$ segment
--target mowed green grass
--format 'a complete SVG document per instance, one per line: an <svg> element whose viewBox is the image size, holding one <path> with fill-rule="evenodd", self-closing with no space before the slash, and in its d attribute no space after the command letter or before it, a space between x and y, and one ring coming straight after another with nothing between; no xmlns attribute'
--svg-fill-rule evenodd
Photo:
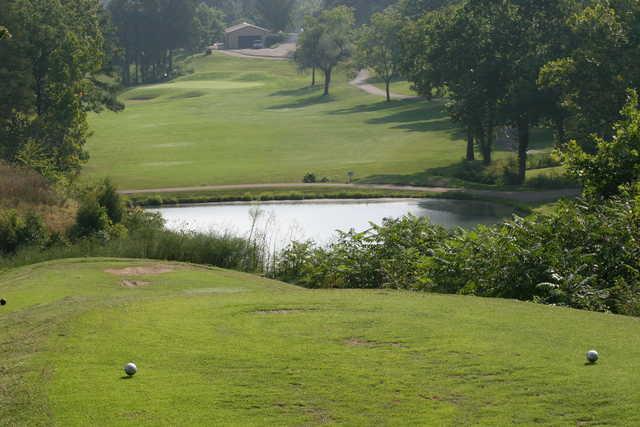
<svg viewBox="0 0 640 427"><path fill-rule="evenodd" d="M124 92L121 96L127 109L120 113L104 112L90 117L90 127L93 133L87 146L91 158L83 173L86 178L111 176L121 189L140 189L221 184L238 184L300 182L307 171L337 182L347 182L347 172L352 171L357 179L373 175L417 173L429 168L446 166L461 160L465 153L465 144L455 125L447 118L442 102L418 100L388 103L381 98L367 94L349 85L347 73L337 70L330 98L322 97L321 87L309 88L310 77L299 73L290 62L236 58L216 54L211 56L195 56L185 63L194 73L168 83L139 87Z"/></svg>
<svg viewBox="0 0 640 427"><path fill-rule="evenodd" d="M330 424L353 425L639 425L640 415L636 408L640 397L640 323L637 319L510 301L387 291L306 290L248 275L170 263L173 271L163 274L116 276L104 270L156 266L159 262L89 259L47 263L18 269L0 275L0 295L10 302L0 310L0 425L309 425ZM595 366L586 366L584 353L593 346L601 352L601 361ZM122 365L135 360L140 372L132 379L123 379ZM145 287L132 288L120 286L124 279L149 282Z"/></svg>

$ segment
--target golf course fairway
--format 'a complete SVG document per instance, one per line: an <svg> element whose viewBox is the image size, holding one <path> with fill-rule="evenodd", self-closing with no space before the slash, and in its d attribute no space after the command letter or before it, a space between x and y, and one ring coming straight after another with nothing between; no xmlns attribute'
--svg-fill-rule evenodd
<svg viewBox="0 0 640 427"><path fill-rule="evenodd" d="M317 425L321 424L356 425L640 425L640 323L639 319L512 301L390 291L307 290L245 274L182 264L109 259L87 259L44 263L0 273L0 295L8 304L0 308L0 425ZM596 365L586 365L585 353L594 347L602 356ZM124 376L123 365L135 362L140 371L129 380Z"/></svg>

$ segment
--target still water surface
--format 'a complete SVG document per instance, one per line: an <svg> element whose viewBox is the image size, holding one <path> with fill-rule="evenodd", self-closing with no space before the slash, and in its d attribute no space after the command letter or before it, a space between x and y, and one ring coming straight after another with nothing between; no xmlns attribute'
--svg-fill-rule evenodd
<svg viewBox="0 0 640 427"><path fill-rule="evenodd" d="M420 217L429 217L432 222L450 228L458 227L471 228L477 225L497 223L513 214L513 208L497 204L478 201L433 199L415 200L361 200L239 203L198 205L179 207L169 207L150 210L160 213L166 221L167 229L203 232L229 232L237 235L248 236L254 223L252 216L258 216L253 229L267 234L274 247L281 248L285 246L292 240L303 240L312 239L321 244L326 244L336 238L336 230L349 230L364 231L368 229L370 222L381 223L384 218L398 218L410 214Z"/></svg>

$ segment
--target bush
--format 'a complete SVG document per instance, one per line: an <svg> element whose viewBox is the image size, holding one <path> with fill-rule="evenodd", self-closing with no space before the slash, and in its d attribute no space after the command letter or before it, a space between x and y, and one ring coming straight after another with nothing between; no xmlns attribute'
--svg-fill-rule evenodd
<svg viewBox="0 0 640 427"><path fill-rule="evenodd" d="M384 288L429 290L435 292L468 294L487 297L512 298L593 310L640 315L640 197L628 195L605 203L561 202L553 213L514 219L498 226L482 226L470 231L461 230L447 231L424 220L409 216L399 220L385 220L383 224L363 233L343 232L338 241L326 248L317 247L311 242L293 244L280 255L274 274L277 278L308 287Z"/></svg>
<svg viewBox="0 0 640 427"><path fill-rule="evenodd" d="M443 228L432 224L426 219L408 216L401 219L385 219L382 225L373 225L370 230L360 233L353 231L340 233L338 241L326 248L317 247L312 242L294 243L282 253L276 265L275 277L307 287L376 288L381 287L399 289L422 288L424 284L422 278L418 277L419 265L424 257L448 234Z"/></svg>
<svg viewBox="0 0 640 427"><path fill-rule="evenodd" d="M21 247L30 245L37 246L44 245L48 239L48 233L41 217L32 212L27 213L25 217L21 216L14 210L0 212L0 253L13 253Z"/></svg>
<svg viewBox="0 0 640 427"><path fill-rule="evenodd" d="M316 175L313 173L307 173L303 178L303 183L316 183L317 181Z"/></svg>
<svg viewBox="0 0 640 427"><path fill-rule="evenodd" d="M92 194L85 196L81 203L76 216L76 223L71 232L72 237L77 238L85 237L100 233L107 233L111 224L106 208L100 205L97 198Z"/></svg>
<svg viewBox="0 0 640 427"><path fill-rule="evenodd" d="M96 195L97 203L104 208L110 220L113 224L117 224L121 222L124 214L124 204L121 198L111 180L107 178L96 188Z"/></svg>

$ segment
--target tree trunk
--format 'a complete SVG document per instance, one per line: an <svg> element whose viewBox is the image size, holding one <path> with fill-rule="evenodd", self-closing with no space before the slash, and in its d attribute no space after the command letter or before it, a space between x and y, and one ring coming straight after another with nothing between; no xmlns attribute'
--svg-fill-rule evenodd
<svg viewBox="0 0 640 427"><path fill-rule="evenodd" d="M557 145L561 145L565 143L566 141L566 133L565 122L564 118L558 118L555 123L556 131Z"/></svg>
<svg viewBox="0 0 640 427"><path fill-rule="evenodd" d="M328 96L329 95L329 91L331 80L332 69L328 69L326 70L325 71L324 91L324 96Z"/></svg>
<svg viewBox="0 0 640 427"><path fill-rule="evenodd" d="M169 51L169 69L168 74L171 75L173 74L173 51L171 48Z"/></svg>
<svg viewBox="0 0 640 427"><path fill-rule="evenodd" d="M314 65L312 68L312 79L311 86L314 87L315 87L316 83L316 68Z"/></svg>
<svg viewBox="0 0 640 427"><path fill-rule="evenodd" d="M467 131L467 149L466 160L469 161L474 161L475 159L474 144L474 134L471 128L470 127Z"/></svg>
<svg viewBox="0 0 640 427"><path fill-rule="evenodd" d="M489 117L487 129L486 142L484 149L485 152L483 158L485 166L491 164L492 160L492 152L495 141L495 112L493 108L491 108L489 113Z"/></svg>
<svg viewBox="0 0 640 427"><path fill-rule="evenodd" d="M139 62L139 56L136 52L135 67L135 83L136 85L140 83L140 79L139 78L140 72L139 67L140 69Z"/></svg>
<svg viewBox="0 0 640 427"><path fill-rule="evenodd" d="M389 102L391 101L390 90L390 80L386 80L388 81L385 81L386 91L386 101Z"/></svg>
<svg viewBox="0 0 640 427"><path fill-rule="evenodd" d="M520 185L524 184L526 177L527 156L527 152L529 147L529 141L530 137L528 117L526 115L518 120L518 182Z"/></svg>

